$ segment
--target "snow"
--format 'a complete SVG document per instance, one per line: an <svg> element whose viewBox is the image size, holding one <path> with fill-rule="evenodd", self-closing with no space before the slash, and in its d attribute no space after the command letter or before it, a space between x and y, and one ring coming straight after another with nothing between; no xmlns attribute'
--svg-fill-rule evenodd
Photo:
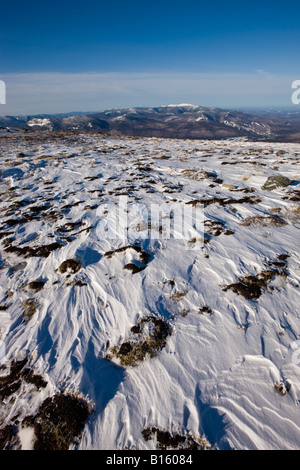
<svg viewBox="0 0 300 470"><path fill-rule="evenodd" d="M270 136L272 132L270 127L265 124L262 124L254 121L249 125L250 124L245 124L237 123L233 121L224 120L223 123L228 126L240 129L244 129L244 130L253 132L256 134L266 136Z"/></svg>
<svg viewBox="0 0 300 470"><path fill-rule="evenodd" d="M186 103L182 103L180 104L172 104L164 105L164 107L189 107L195 108L199 107L192 104Z"/></svg>
<svg viewBox="0 0 300 470"><path fill-rule="evenodd" d="M34 433L34 429L31 427L27 427L25 428L21 428L19 432L19 436L21 443L21 450L33 450L33 445L35 437Z"/></svg>
<svg viewBox="0 0 300 470"><path fill-rule="evenodd" d="M27 124L32 127L33 126L52 126L52 124L50 120L46 118L42 119L38 118L34 118L29 121L28 122Z"/></svg>
<svg viewBox="0 0 300 470"><path fill-rule="evenodd" d="M58 138L35 134L30 138L21 132L0 135L1 158L0 203L2 231L13 231L13 246L36 247L59 241L64 245L46 257L27 257L6 251L2 243L0 263L0 304L8 307L0 311L0 339L5 345L7 365L17 358L30 357L30 367L47 381L47 387L40 391L25 384L14 400L7 401L0 410L0 417L6 425L18 414L20 423L25 416L37 411L43 400L61 390L79 393L93 403L95 411L86 423L77 449L155 449L155 440L145 441L142 434L144 428L154 426L176 432L204 435L214 449L298 449L300 444L300 369L293 357L297 351L294 346L300 335L299 320L299 217L297 202L290 200L290 195L299 190L299 145L264 142L255 143L242 139L219 141L142 138L122 138L80 133L75 137L68 135ZM144 270L134 274L123 268L127 263L140 262L138 254L131 248L108 257L104 253L129 245L128 239L100 237L99 218L114 212L121 194L126 194L129 210L144 208L154 204L184 208L191 201L214 197L236 199L258 196L261 202L251 203L196 205L195 211L211 222L223 224L218 235L210 235L208 243L177 237L143 238L143 232L133 231L143 250L152 255ZM122 367L106 359L108 345L117 346L131 337L130 328L147 315L165 319L173 329L165 346L155 358L148 357L136 367ZM249 274L255 276L267 269L280 254L288 254L286 275L276 277L258 299L250 300L224 287ZM249 216L264 216L278 213L287 223L282 226L244 226L240 223ZM270 191L261 190L267 176L281 174L295 181L291 186ZM22 302L30 297L37 299L40 308L27 323L21 320ZM83 266L76 274L62 274L57 270L62 262L73 257ZM31 208L49 204L39 217L8 227L5 221L36 213ZM33 429L20 427L19 434L22 449L30 449L34 440ZM44 288L35 294L24 288L28 282L38 279L45 281ZM285 395L276 392L274 386L280 383L289 388ZM82 225L69 229L66 224L80 221ZM137 225L145 221L140 213L134 220ZM199 311L204 305L210 307L212 314ZM215 173L220 183L202 172ZM28 206L11 206L26 199ZM77 279L85 283L80 287L73 284ZM176 302L173 293L184 293ZM16 157L22 151L26 157Z"/></svg>
<svg viewBox="0 0 300 470"><path fill-rule="evenodd" d="M203 120L207 121L209 120L208 117L202 114L200 116L196 118L196 121L203 121Z"/></svg>

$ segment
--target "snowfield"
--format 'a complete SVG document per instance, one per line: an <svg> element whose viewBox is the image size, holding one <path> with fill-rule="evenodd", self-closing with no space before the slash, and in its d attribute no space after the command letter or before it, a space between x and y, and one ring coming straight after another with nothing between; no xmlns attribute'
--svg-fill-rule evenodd
<svg viewBox="0 0 300 470"><path fill-rule="evenodd" d="M162 448L173 449L251 450L300 449L300 333L299 312L300 190L299 145L264 142L254 143L241 138L219 141L143 138L122 138L90 133L20 132L0 134L1 249L0 258L0 442L1 448L34 449L49 445L44 409L51 399L63 394L89 406L89 413L62 447L73 449L141 450ZM185 237L169 237L167 216L150 222L142 211L152 205L185 209L192 208L203 223L203 231L193 227ZM132 215L130 236L126 239L117 231L106 234L100 221L109 224L121 200ZM60 426L59 418L49 426ZM152 236L144 236L150 226Z"/></svg>

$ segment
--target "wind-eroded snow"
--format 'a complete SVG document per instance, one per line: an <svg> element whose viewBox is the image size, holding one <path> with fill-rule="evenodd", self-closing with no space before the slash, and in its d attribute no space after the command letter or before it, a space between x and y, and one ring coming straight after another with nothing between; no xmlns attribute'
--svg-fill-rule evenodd
<svg viewBox="0 0 300 470"><path fill-rule="evenodd" d="M212 449L298 449L300 444L300 364L295 360L296 342L299 338L299 222L299 146L292 144L253 143L242 139L223 141L198 141L104 137L96 134L37 133L1 134L1 177L0 181L1 201L0 316L1 340L5 346L5 363L9 368L13 360L28 358L30 367L48 383L42 390L24 382L14 395L16 399L4 398L1 405L1 428L17 421L20 432L14 447L32 448L34 437L32 428L20 426L24 417L37 412L44 399L64 390L79 394L92 403L94 411L86 422L76 449L156 449L155 437L145 440L141 431L152 426L172 433L203 436ZM159 235L153 239L138 237L145 220L137 211L135 230L129 240L106 238L99 228L99 219L118 204L120 196L127 197L128 209L156 204L194 208L204 215L205 234L200 240L167 237L162 226L153 227ZM133 366L119 367L112 348L137 341L140 322L150 316L167 321L171 331L162 347ZM239 291L227 287L248 277L252 281L269 279L254 295L245 296ZM262 188L268 177L281 175L292 180L290 185L269 191ZM29 299L29 311L24 317L24 308ZM133 271L128 265L141 268ZM3 368L0 378L8 372Z"/></svg>

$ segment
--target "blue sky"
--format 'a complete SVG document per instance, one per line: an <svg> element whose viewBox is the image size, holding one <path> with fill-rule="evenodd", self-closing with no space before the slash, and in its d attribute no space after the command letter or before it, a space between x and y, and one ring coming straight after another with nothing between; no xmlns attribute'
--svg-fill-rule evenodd
<svg viewBox="0 0 300 470"><path fill-rule="evenodd" d="M30 114L37 113L100 110L110 107L155 106L162 104L185 102L224 107L263 106L291 106L291 80L300 79L300 30L299 26L300 2L264 1L239 2L226 1L157 1L127 0L110 2L106 1L52 1L48 3L32 0L25 2L6 2L1 6L0 51L0 78L6 82L7 96L6 104L0 107L1 114Z"/></svg>

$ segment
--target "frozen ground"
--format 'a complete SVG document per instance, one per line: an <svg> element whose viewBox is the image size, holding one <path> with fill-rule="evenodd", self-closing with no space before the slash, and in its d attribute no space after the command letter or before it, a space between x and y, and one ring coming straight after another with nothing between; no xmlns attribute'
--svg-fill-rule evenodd
<svg viewBox="0 0 300 470"><path fill-rule="evenodd" d="M300 353L299 294L300 268L299 263L300 193L299 144L255 143L240 139L224 141L197 141L148 138L114 138L93 134L3 133L0 137L1 247L0 270L0 327L1 331L0 418L3 448L34 448L35 438L33 419L46 399L62 392L87 401L92 411L71 449L155 449L160 446L178 448L193 444L194 448L221 449L298 449L300 445ZM151 221L152 236L144 237L148 222L140 210L152 204L165 207L192 208L199 216L204 215L204 233L190 233L185 237L169 237L163 220ZM104 234L100 221L109 221L120 201L126 201L128 210L135 214L129 239Z"/></svg>

